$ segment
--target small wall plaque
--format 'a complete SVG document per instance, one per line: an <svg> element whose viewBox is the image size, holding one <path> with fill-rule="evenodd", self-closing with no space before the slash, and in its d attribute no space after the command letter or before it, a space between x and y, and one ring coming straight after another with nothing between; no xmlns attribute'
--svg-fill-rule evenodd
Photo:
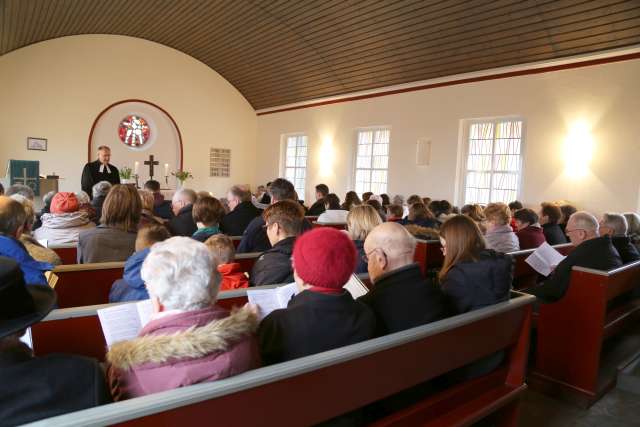
<svg viewBox="0 0 640 427"><path fill-rule="evenodd" d="M210 177L230 177L230 163L231 151L230 149L216 148L210 148Z"/></svg>
<svg viewBox="0 0 640 427"><path fill-rule="evenodd" d="M43 138L28 137L27 140L27 149L30 150L47 151L47 139Z"/></svg>

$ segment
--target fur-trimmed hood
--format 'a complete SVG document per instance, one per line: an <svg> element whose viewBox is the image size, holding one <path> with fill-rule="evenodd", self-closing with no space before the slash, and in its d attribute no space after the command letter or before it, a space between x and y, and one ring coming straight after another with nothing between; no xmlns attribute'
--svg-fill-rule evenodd
<svg viewBox="0 0 640 427"><path fill-rule="evenodd" d="M256 331L258 324L257 316L250 308L246 307L235 310L229 315L225 317L226 312L219 308L214 307L203 310L173 315L151 321L141 332L141 336L135 339L118 343L113 345L107 355L107 361L115 368L126 371L143 364L161 364L206 357L214 353L223 353L228 351L237 343L245 339ZM203 315L209 315L214 319L202 326L198 326L197 317L201 320ZM169 334L164 333L163 329L170 330ZM191 320L191 327L185 325Z"/></svg>

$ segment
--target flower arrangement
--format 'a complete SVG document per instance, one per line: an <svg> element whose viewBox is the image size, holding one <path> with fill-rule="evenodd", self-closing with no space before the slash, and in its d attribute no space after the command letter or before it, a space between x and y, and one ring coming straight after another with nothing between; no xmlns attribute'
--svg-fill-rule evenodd
<svg viewBox="0 0 640 427"><path fill-rule="evenodd" d="M132 168L128 167L125 166L119 170L119 175L121 179L126 180L130 180L132 177Z"/></svg>
<svg viewBox="0 0 640 427"><path fill-rule="evenodd" d="M182 185L187 179L191 179L193 178L192 174L189 171L179 170L171 173L171 175L175 176Z"/></svg>

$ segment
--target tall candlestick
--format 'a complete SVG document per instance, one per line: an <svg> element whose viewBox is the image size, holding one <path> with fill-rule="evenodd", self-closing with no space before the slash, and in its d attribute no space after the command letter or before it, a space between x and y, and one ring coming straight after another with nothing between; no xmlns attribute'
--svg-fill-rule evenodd
<svg viewBox="0 0 640 427"><path fill-rule="evenodd" d="M134 174L136 175L138 174L139 162L137 161L135 161L134 166Z"/></svg>
<svg viewBox="0 0 640 427"><path fill-rule="evenodd" d="M165 176L169 176L168 175L169 164L167 163L164 164L165 172Z"/></svg>

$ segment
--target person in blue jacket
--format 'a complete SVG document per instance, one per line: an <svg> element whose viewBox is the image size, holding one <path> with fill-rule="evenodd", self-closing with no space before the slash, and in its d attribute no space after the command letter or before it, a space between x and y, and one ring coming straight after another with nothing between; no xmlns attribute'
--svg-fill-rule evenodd
<svg viewBox="0 0 640 427"><path fill-rule="evenodd" d="M26 283L37 285L47 285L47 280L44 275L45 271L53 270L53 265L47 263L34 260L20 241L19 237L22 233L26 218L26 213L23 206L17 201L5 196L0 196L0 256L2 256L14 259L19 265L24 277Z"/></svg>
<svg viewBox="0 0 640 427"><path fill-rule="evenodd" d="M141 277L141 268L153 244L167 239L171 236L165 227L157 225L153 225L139 229L136 241L136 252L128 258L125 264L123 278L114 282L110 290L109 299L110 303L117 302L136 301L148 299L149 297L145 284Z"/></svg>

